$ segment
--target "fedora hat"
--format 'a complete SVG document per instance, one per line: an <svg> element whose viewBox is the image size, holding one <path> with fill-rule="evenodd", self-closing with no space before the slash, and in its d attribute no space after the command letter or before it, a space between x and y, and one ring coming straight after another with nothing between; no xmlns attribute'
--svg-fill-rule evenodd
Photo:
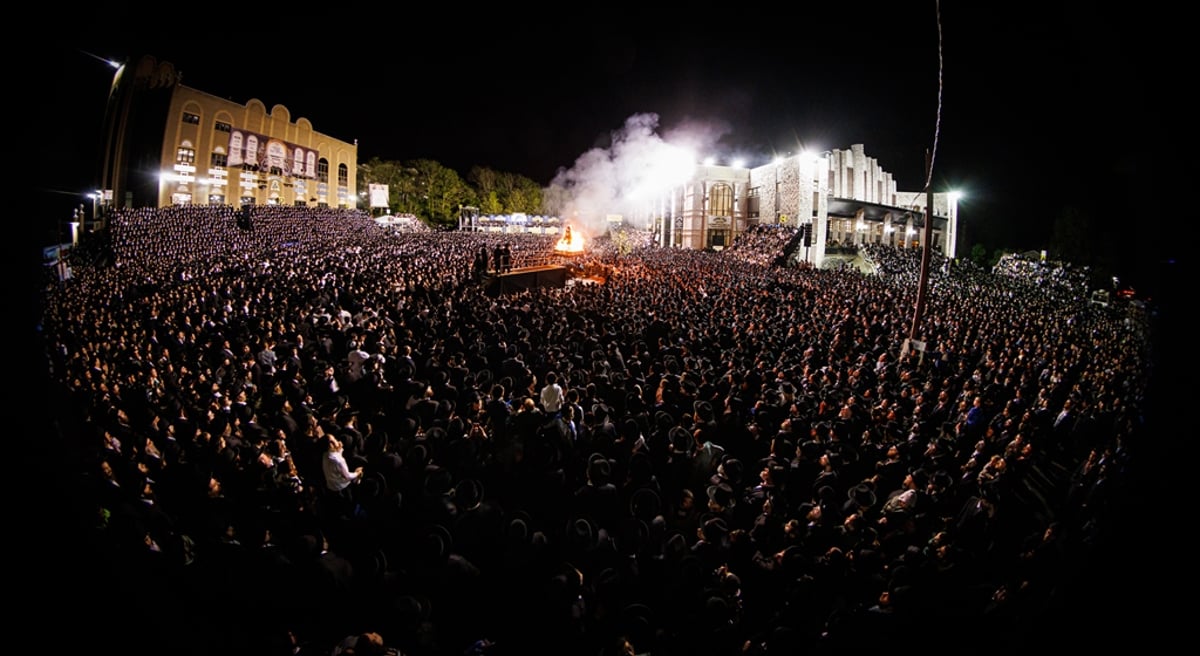
<svg viewBox="0 0 1200 656"><path fill-rule="evenodd" d="M847 494L850 502L851 502L860 509L866 509L874 506L876 502L876 495L869 483L862 482L850 488Z"/></svg>

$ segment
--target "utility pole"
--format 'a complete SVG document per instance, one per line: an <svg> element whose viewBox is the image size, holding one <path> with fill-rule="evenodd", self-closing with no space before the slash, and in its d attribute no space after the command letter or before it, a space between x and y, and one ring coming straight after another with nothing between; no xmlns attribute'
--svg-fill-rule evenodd
<svg viewBox="0 0 1200 656"><path fill-rule="evenodd" d="M926 165L926 205L924 231L922 242L921 266L916 305L908 339L905 345L904 352L915 347L924 354L924 341L917 342L918 328L925 308L928 283L929 270L931 259L931 249L933 228L932 158L928 148L925 155Z"/></svg>

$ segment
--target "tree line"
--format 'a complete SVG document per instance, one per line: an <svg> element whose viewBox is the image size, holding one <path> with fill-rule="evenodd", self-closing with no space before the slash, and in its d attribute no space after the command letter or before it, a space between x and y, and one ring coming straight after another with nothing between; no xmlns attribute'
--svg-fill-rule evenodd
<svg viewBox="0 0 1200 656"><path fill-rule="evenodd" d="M458 172L433 160L386 161L376 157L358 165L359 193L365 192L370 184L387 184L389 192L388 204L392 214L413 214L434 227L455 227L465 207L476 208L481 216L518 213L535 214L551 214L544 189L533 180L519 174L504 172L481 166L473 166L464 179Z"/></svg>

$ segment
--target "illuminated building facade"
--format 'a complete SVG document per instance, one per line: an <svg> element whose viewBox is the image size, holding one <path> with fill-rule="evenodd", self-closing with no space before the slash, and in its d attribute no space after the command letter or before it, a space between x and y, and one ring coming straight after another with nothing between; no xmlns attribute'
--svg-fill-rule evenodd
<svg viewBox="0 0 1200 656"><path fill-rule="evenodd" d="M848 149L793 155L756 168L708 165L697 166L693 178L656 199L640 216L630 217L633 223L653 229L660 244L672 247L721 249L730 245L739 234L756 225L781 225L811 232L797 252L798 257L819 267L825 258L826 248L871 243L885 244L901 247L920 247L925 236L928 196L924 191L908 192L897 190L894 178L857 144ZM932 240L934 251L955 258L958 218L957 195L951 192L933 193Z"/></svg>
<svg viewBox="0 0 1200 656"><path fill-rule="evenodd" d="M229 205L237 208L266 204L323 207L356 207L356 200L357 145L317 132L307 118L293 118L287 108L279 104L268 110L260 100L252 98L243 105L185 86L172 64L147 56L116 71L106 111L101 179L104 207L159 207L182 204Z"/></svg>

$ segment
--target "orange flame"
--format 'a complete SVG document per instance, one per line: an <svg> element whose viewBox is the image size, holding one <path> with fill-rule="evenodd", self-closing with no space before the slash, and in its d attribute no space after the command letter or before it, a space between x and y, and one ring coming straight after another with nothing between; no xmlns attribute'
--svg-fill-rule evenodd
<svg viewBox="0 0 1200 656"><path fill-rule="evenodd" d="M582 253L584 248L584 241L582 235L569 225L565 227L563 235L558 241L555 246L555 251L559 253L564 253L573 254Z"/></svg>

